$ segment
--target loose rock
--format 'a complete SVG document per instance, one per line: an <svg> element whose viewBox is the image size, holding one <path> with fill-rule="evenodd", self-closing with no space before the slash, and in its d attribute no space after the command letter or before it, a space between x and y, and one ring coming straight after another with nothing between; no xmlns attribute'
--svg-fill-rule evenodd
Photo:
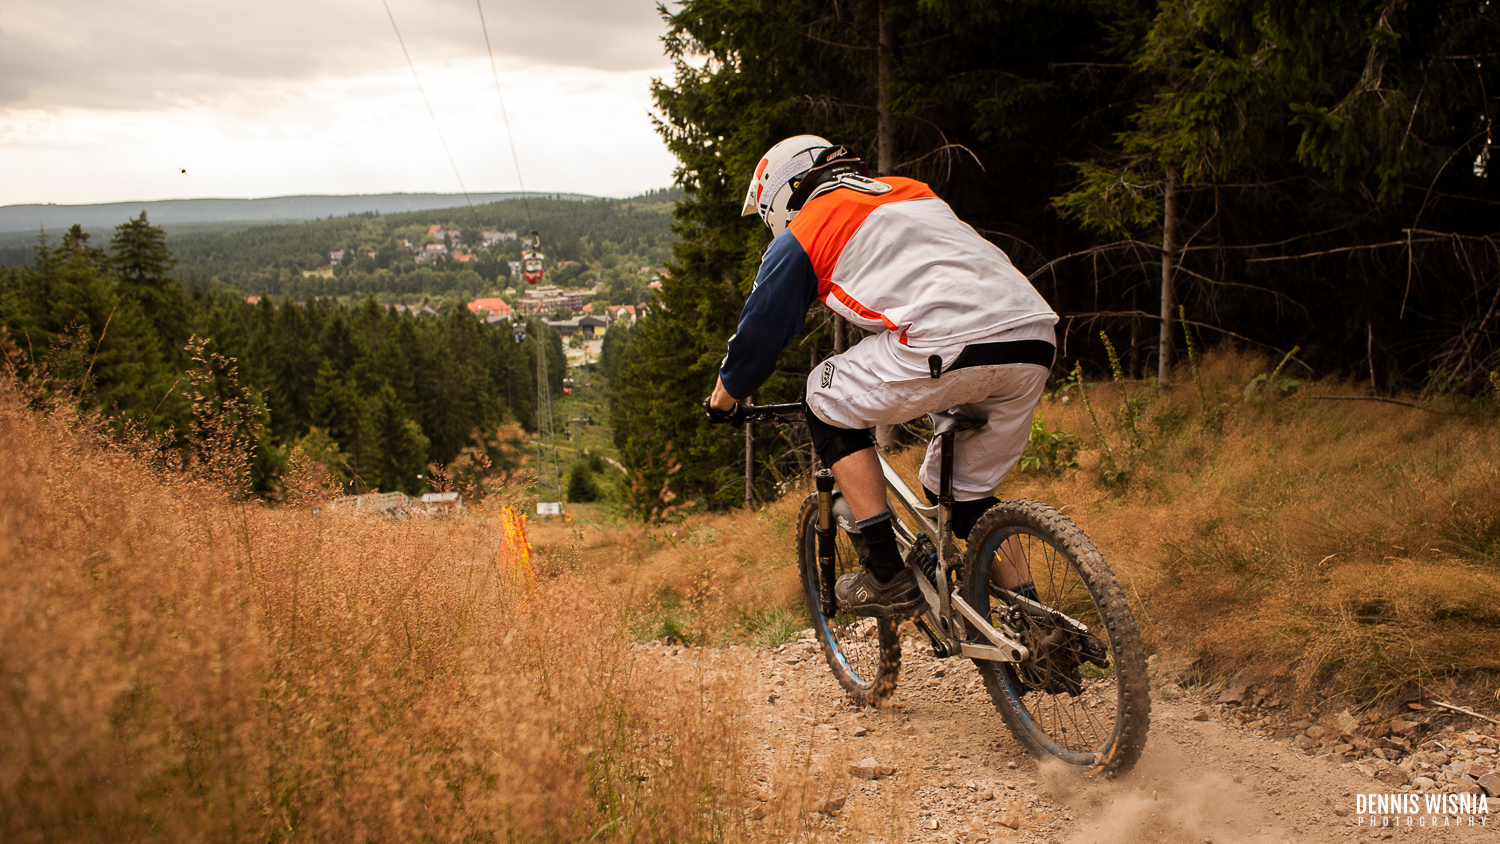
<svg viewBox="0 0 1500 844"><path fill-rule="evenodd" d="M1021 825L1021 814L1020 807L1014 804L1009 804L1000 814L998 822L1003 826L1013 830L1019 829Z"/></svg>
<svg viewBox="0 0 1500 844"><path fill-rule="evenodd" d="M895 767L878 763L872 756L855 762L849 763L848 772L853 776L871 780L877 780L892 775L897 771Z"/></svg>
<svg viewBox="0 0 1500 844"><path fill-rule="evenodd" d="M1229 687L1217 698L1216 702L1220 704L1239 704L1243 702L1248 688L1246 684L1238 683Z"/></svg>
<svg viewBox="0 0 1500 844"><path fill-rule="evenodd" d="M812 811L816 813L827 815L832 815L836 814L843 809L848 799L846 795L841 795L824 800L815 805Z"/></svg>

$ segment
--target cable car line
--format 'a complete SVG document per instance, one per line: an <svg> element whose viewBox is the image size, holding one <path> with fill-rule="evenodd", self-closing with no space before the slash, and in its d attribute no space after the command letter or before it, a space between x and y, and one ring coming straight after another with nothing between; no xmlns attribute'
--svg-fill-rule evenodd
<svg viewBox="0 0 1500 844"><path fill-rule="evenodd" d="M382 0L382 2L417 86L432 120L442 146L453 170L454 174L477 226L482 227L461 176L455 160L447 143L434 110L422 84L416 68L402 37L387 0Z"/></svg>
<svg viewBox="0 0 1500 844"><path fill-rule="evenodd" d="M542 336L536 338L537 360L537 471L538 513L543 512L544 503L549 507L547 512L560 513L562 494L560 470L553 427L551 393L548 381L547 348ZM496 90L531 235L528 248L522 252L524 275L528 282L535 284L542 278L544 257L540 250L540 236L534 224L505 103L481 1L476 0L477 7ZM381 0L444 150L476 224L483 228L438 120L387 0ZM554 502L542 502L548 491L543 486L551 486ZM524 342L526 335L524 331L515 334L516 342ZM547 473L553 477L548 485Z"/></svg>
<svg viewBox="0 0 1500 844"><path fill-rule="evenodd" d="M547 512L560 514L563 495L553 420L547 361L547 348L540 333L537 337L537 372L536 381L538 389L536 414L538 515ZM501 85L491 42L489 38L481 0L475 0L497 94L530 232L530 246L522 251L523 275L529 283L536 284L543 275L540 237L532 215ZM547 474L551 474L552 502L545 502ZM522 333L517 335L518 341L526 336Z"/></svg>
<svg viewBox="0 0 1500 844"><path fill-rule="evenodd" d="M487 31L487 25L483 12L481 0L476 0L483 34L492 70L492 75L500 104L505 128L522 197L528 220L528 227L534 231L535 227L529 205L529 199L524 184L517 152L508 118L508 114L503 97L503 92L498 79L498 73L491 43Z"/></svg>

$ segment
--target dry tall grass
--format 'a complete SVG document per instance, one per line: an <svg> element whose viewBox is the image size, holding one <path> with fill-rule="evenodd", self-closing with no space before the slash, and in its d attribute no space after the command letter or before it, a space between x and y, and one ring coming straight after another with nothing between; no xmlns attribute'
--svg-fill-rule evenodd
<svg viewBox="0 0 1500 844"><path fill-rule="evenodd" d="M1153 646L1204 657L1219 677L1238 672L1291 685L1305 695L1315 691L1367 700L1448 678L1465 678L1492 692L1500 658L1500 430L1492 410L1472 405L1434 408L1435 412L1385 403L1314 399L1361 394L1357 387L1332 381L1306 383L1286 394L1250 383L1275 366L1275 360L1223 351L1204 360L1199 381L1183 366L1173 386L1156 397L1145 383L1123 385L1138 404L1139 453L1124 487L1103 482L1104 441L1122 461L1133 443L1120 385L1108 382L1088 387L1097 429L1076 389L1042 403L1048 423L1082 436L1081 467L1055 478L1013 475L1000 492L1007 497L1026 495L1064 506L1101 546L1127 584Z"/></svg>
<svg viewBox="0 0 1500 844"><path fill-rule="evenodd" d="M754 512L742 511L696 515L682 522L654 525L605 519L603 506L572 505L572 523L548 519L534 526L533 537L544 555L542 565L545 571L587 571L612 590L631 597L630 603L642 611L633 624L635 635L653 638L669 636L694 644L716 644L727 640L761 644L780 644L808 626L797 571L796 520L806 490L794 491Z"/></svg>
<svg viewBox="0 0 1500 844"><path fill-rule="evenodd" d="M512 575L511 554L492 521L373 523L228 501L211 485L149 470L60 413L40 419L7 390L0 393L0 768L0 841L380 840L691 841L735 839L737 754L735 709L711 680L666 689L637 674L621 604L578 576L556 572L533 591Z"/></svg>
<svg viewBox="0 0 1500 844"><path fill-rule="evenodd" d="M1079 466L1054 476L1014 472L998 491L1001 497L1032 497L1062 508L1094 538L1124 582L1151 647L1201 657L1212 678L1239 673L1294 688L1310 703L1315 692L1366 701L1454 679L1491 694L1500 675L1500 430L1492 407L1471 404L1419 409L1377 402L1319 400L1312 396L1358 396L1358 387L1328 380L1277 390L1276 361L1225 350L1203 359L1198 379L1183 365L1170 389L1137 382L1123 384L1136 412L1125 417L1121 385L1107 381L1087 386L1087 407L1079 387L1045 398L1040 408L1047 425L1079 436ZM546 542L602 569L608 579L662 599L648 634L676 633L698 642L745 639L745 621L782 611L796 627L806 626L796 579L793 519L806 490L796 490L760 511L698 516L674 527L598 526L549 527ZM922 450L910 449L892 458L912 479ZM1116 461L1106 464L1106 443Z"/></svg>

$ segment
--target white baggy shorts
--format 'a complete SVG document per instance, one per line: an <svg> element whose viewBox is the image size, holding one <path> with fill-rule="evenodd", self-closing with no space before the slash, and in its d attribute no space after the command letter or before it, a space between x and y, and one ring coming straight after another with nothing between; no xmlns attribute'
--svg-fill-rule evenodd
<svg viewBox="0 0 1500 844"><path fill-rule="evenodd" d="M844 353L827 359L809 374L806 391L808 405L819 418L839 428L856 429L907 422L926 413L951 411L960 415L987 419L984 426L956 435L953 472L954 500L967 501L991 496L1023 454L1028 441L1034 409L1043 392L1049 369L1030 363L977 366L945 372L937 379L931 379L927 357L937 353L948 367L966 345L1039 338L1055 345L1053 322L1027 324L981 340L944 347L913 349L900 344L894 331L868 336ZM927 489L937 491L940 481L940 443L935 437L929 444L918 477Z"/></svg>

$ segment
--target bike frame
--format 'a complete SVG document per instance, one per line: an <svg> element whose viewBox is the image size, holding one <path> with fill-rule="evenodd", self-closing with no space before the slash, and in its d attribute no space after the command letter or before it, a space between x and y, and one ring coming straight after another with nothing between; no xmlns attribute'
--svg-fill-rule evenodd
<svg viewBox="0 0 1500 844"><path fill-rule="evenodd" d="M965 602L957 590L941 589L928 579L919 566L913 572L926 603L927 614L935 623L944 642L934 642L935 648L951 654L999 662L1021 662L1029 655L1028 649L1012 636L995 628L986 617ZM888 492L934 540L938 551L937 584L949 584L949 572L958 570L963 561L957 557L951 531L952 513L951 471L954 433L940 433L941 464L940 487L937 504L924 505L885 457L877 452ZM918 540L902 519L896 518L894 522L898 545L905 557ZM990 644L964 642L958 635L960 618L978 631Z"/></svg>
<svg viewBox="0 0 1500 844"><path fill-rule="evenodd" d="M962 567L952 535L952 472L955 430L937 432L940 448L940 486L937 504L924 505L883 454L877 453L888 493L896 500L921 530L933 538L938 551L937 584L930 581L919 567L912 568L925 602L924 612L937 625L937 632L927 631L936 651L943 656L962 655L973 659L1014 663L1024 661L1030 653L1009 628L997 629L986 617L963 600L958 589L938 589L938 585L950 582L949 573ZM833 590L835 525L833 513L834 479L829 468L817 470L815 480L819 503L816 529L819 564L820 599L824 616L832 618L838 610ZM746 421L786 421L803 412L801 403L744 407ZM918 538L910 526L899 517L893 519L897 542L903 556L907 557ZM962 620L978 631L987 643L966 642L960 634ZM1066 620L1086 633L1088 627L1064 615ZM1015 595L1012 599L1035 605L1036 609L1056 613Z"/></svg>

